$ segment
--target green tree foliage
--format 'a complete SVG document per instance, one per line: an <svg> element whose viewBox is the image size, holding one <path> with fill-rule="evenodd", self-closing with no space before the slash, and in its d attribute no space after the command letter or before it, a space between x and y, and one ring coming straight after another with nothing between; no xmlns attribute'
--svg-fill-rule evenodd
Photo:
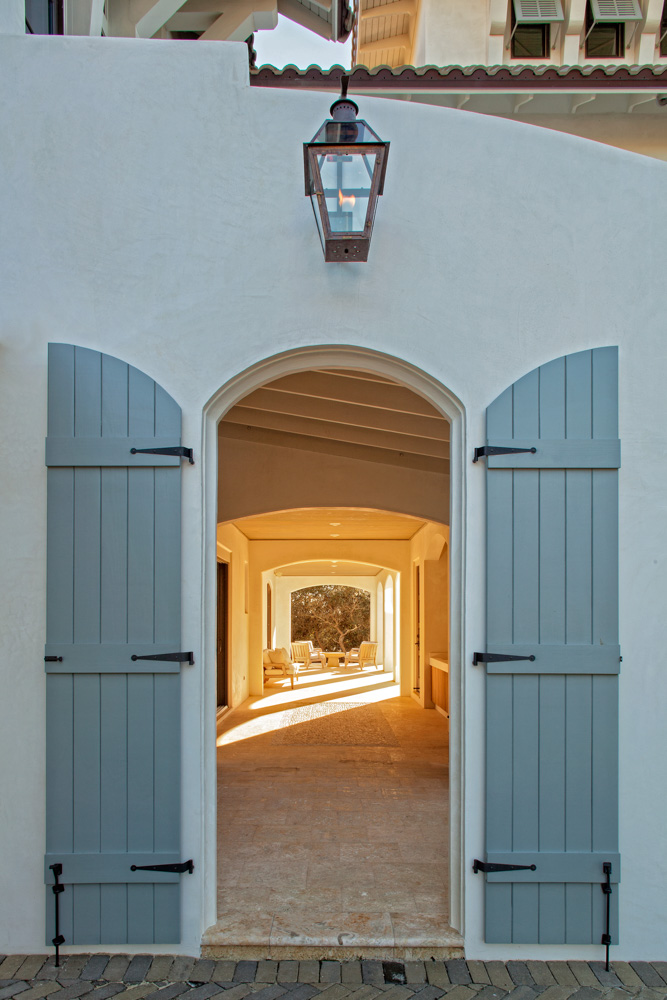
<svg viewBox="0 0 667 1000"><path fill-rule="evenodd" d="M312 640L316 646L326 650L346 652L370 639L370 592L352 587L329 584L302 589L291 594L291 629L292 641Z"/></svg>

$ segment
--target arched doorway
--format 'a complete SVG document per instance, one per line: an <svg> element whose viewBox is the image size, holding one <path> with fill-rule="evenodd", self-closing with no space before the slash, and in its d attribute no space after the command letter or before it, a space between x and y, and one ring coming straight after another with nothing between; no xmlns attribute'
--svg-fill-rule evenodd
<svg viewBox="0 0 667 1000"><path fill-rule="evenodd" d="M423 400L448 421L451 482L446 497L450 530L451 570L450 623L448 640L452 687L452 721L450 742L452 766L451 785L452 808L450 922L460 927L461 850L460 846L461 676L459 651L462 622L461 575L463 534L461 530L462 498L462 448L463 414L460 406L447 390L424 373L393 358L353 348L324 348L290 352L261 363L225 386L207 408L205 441L207 472L207 534L212 522L215 536L217 483L207 471L217 466L217 422L236 407L242 408L245 398L262 392L266 384L308 372L344 374L351 371L361 380L373 381L373 375L384 383L407 389ZM403 586L399 575L380 580L383 589L382 642L384 660L393 656L400 662L399 614L393 612L403 599L410 606L409 574L404 574ZM276 479L271 484L274 493L284 488L284 483ZM249 605L253 605L253 582L251 573ZM254 468L266 476L266 467L255 463ZM265 427L269 441L276 427ZM405 501L396 501L396 493L392 493L394 509ZM262 597L261 580L255 596ZM233 439L238 442L244 436L237 433ZM429 558L426 549L419 558ZM332 522L330 535L337 534ZM231 487L238 494L236 482ZM345 499L338 493L339 502Z"/></svg>

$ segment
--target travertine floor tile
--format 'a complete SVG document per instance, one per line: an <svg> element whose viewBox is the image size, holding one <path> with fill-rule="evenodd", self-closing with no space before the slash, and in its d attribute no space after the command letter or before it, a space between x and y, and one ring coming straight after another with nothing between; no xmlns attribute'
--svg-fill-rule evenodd
<svg viewBox="0 0 667 1000"><path fill-rule="evenodd" d="M359 745L355 744L354 706L332 704L345 701L346 695L337 692L326 709L315 709L317 740L309 737L309 721L297 721L299 744L279 737L281 720L294 706L321 705L327 700L327 674L318 683L283 696L279 687L268 687L264 701L255 698L223 718L219 732L218 765L219 826L218 929L231 944L287 941L298 947L314 944L352 946L359 941L390 947L400 935L411 947L436 944L447 922L448 890L448 806L447 723L438 713L422 711L411 698L401 698L388 675L375 674L362 682L383 691L387 699L374 701L378 690L368 693L368 708L358 716L371 721L359 725ZM344 718L344 743L335 743L327 728L330 718ZM358 673L350 681L351 687L360 685Z"/></svg>

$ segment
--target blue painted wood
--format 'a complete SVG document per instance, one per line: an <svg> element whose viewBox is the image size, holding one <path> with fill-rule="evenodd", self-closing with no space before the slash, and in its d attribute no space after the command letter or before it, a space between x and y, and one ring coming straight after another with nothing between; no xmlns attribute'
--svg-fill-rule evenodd
<svg viewBox="0 0 667 1000"><path fill-rule="evenodd" d="M617 469L620 459L617 410L617 349L601 348L557 359L531 372L505 391L487 410L487 443L536 448L536 453L489 457L487 463L487 653L536 657L533 661L487 663L487 737L486 858L499 863L536 865L535 871L486 874L486 941L502 943L600 943L604 919L602 862L610 860L615 881L621 876L618 852L618 528ZM616 882L612 909L616 920L618 897Z"/></svg>
<svg viewBox="0 0 667 1000"><path fill-rule="evenodd" d="M48 944L53 934L52 874L47 866L57 860L63 864L62 925L67 945L179 943L180 937L180 875L130 871L130 865L180 862L180 665L158 661L132 661L130 656L180 651L180 459L132 455L129 448L180 445L180 408L151 378L117 359L70 345L49 345L47 613L46 655L63 656L62 662L47 663L47 846L45 864Z"/></svg>

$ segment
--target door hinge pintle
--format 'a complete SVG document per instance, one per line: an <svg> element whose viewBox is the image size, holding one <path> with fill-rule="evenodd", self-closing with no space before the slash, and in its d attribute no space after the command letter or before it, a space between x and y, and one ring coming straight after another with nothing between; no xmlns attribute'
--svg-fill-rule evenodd
<svg viewBox="0 0 667 1000"><path fill-rule="evenodd" d="M499 446L493 446L488 445L481 447L474 448L473 464L483 457L491 457L499 455L503 455L523 453L530 453L535 454L537 450L534 446L530 448L518 448Z"/></svg>

